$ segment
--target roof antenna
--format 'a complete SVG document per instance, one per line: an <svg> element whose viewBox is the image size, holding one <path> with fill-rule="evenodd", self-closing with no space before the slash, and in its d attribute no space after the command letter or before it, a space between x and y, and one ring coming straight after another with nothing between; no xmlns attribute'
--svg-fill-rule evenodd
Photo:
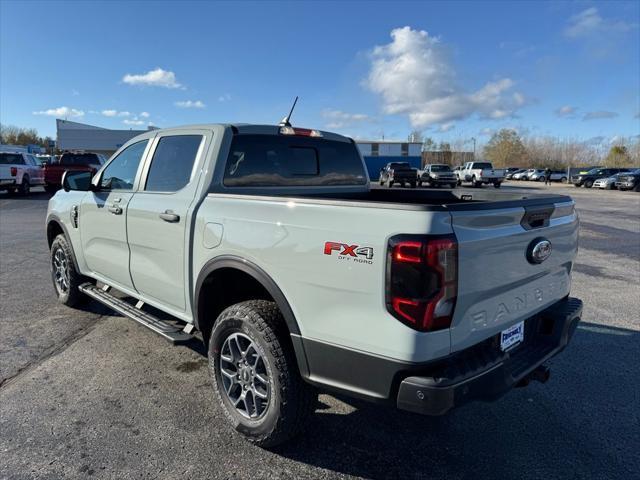
<svg viewBox="0 0 640 480"><path fill-rule="evenodd" d="M298 100L298 96L296 96L290 111L288 115L282 119L279 125L280 126L282 126L291 127L290 118L292 114Z"/></svg>

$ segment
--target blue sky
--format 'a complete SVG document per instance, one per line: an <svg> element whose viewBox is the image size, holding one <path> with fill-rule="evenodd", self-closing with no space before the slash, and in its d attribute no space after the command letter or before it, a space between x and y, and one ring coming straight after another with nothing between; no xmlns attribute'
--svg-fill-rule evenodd
<svg viewBox="0 0 640 480"><path fill-rule="evenodd" d="M40 133L54 136L56 116L110 128L145 128L147 124L166 126L205 122L277 123L285 114L295 94L301 97L293 119L295 125L333 130L360 138L405 138L414 128L439 141L476 137L483 143L498 128L513 127L528 135L552 135L585 140L596 137L640 135L640 2L336 2L287 3L131 2L20 2L0 1L0 119L2 123L37 128Z"/></svg>

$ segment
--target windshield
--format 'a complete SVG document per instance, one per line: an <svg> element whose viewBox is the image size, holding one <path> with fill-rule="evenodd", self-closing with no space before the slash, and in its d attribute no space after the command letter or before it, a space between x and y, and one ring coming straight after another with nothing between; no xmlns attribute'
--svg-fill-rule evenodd
<svg viewBox="0 0 640 480"><path fill-rule="evenodd" d="M398 170L405 169L410 169L411 167L409 163L407 162L395 162L390 164L390 168Z"/></svg>
<svg viewBox="0 0 640 480"><path fill-rule="evenodd" d="M361 185L366 184L367 180L362 162L357 149L353 143L305 137L293 136L244 134L234 136L225 168L224 178L223 182L225 186L310 186Z"/></svg>
<svg viewBox="0 0 640 480"><path fill-rule="evenodd" d="M602 172L602 169L596 168L588 171L587 174L592 174L590 175L599 174Z"/></svg>
<svg viewBox="0 0 640 480"><path fill-rule="evenodd" d="M432 165L431 167L431 171L434 172L450 172L451 170L449 166L447 165Z"/></svg>

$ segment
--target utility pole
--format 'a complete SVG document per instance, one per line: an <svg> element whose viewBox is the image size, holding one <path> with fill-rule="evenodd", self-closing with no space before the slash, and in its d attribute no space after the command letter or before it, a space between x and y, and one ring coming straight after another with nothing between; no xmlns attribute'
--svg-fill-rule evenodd
<svg viewBox="0 0 640 480"><path fill-rule="evenodd" d="M475 162L476 150L476 139L477 138L473 137L471 139L473 142L473 159Z"/></svg>

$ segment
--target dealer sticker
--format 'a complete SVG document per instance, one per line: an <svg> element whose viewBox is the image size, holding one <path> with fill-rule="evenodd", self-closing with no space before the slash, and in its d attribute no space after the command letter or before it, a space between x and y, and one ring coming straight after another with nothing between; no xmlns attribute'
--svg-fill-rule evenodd
<svg viewBox="0 0 640 480"><path fill-rule="evenodd" d="M500 346L502 351L505 351L523 341L524 337L524 320L502 331L500 335Z"/></svg>

